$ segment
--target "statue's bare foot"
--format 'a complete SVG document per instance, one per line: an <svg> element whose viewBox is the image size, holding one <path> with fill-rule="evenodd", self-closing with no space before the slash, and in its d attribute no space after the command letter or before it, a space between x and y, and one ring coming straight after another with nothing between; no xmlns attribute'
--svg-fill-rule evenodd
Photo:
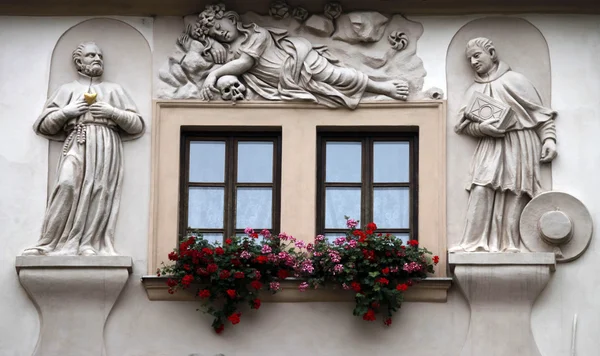
<svg viewBox="0 0 600 356"><path fill-rule="evenodd" d="M92 249L86 249L80 252L81 257L82 256L94 256L98 254Z"/></svg>
<svg viewBox="0 0 600 356"><path fill-rule="evenodd" d="M22 254L22 256L40 256L45 254L42 251L42 250L35 248L29 248L25 250L24 250Z"/></svg>
<svg viewBox="0 0 600 356"><path fill-rule="evenodd" d="M387 96L397 100L403 100L403 101L407 100L409 94L409 90L408 85L405 81L396 79L392 80L382 83L387 87L386 93L387 91Z"/></svg>

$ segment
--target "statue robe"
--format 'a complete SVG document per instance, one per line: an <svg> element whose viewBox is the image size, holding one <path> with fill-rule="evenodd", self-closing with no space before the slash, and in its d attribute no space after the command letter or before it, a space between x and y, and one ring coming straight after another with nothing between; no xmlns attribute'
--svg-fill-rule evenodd
<svg viewBox="0 0 600 356"><path fill-rule="evenodd" d="M265 29L253 24L247 26L250 30L250 34L240 47L237 54L244 53L255 59L255 66L242 76L250 88L267 100L307 101L321 104L334 108L342 106L352 109L357 107L366 89L369 79L367 75L354 69L336 66L332 58L326 58L326 49L322 47L314 47L307 39L296 37L288 37L286 31Z"/></svg>
<svg viewBox="0 0 600 356"><path fill-rule="evenodd" d="M512 71L506 63L500 62L496 72L484 78L476 75L475 82L466 92L464 105L459 112L459 121L455 128L456 133L478 137L479 141L472 159L468 183L466 188L470 193L466 224L463 239L460 245L464 250L471 251L483 250L496 251L517 250L519 246L519 221L522 210L530 199L543 191L541 184L540 161L543 141L547 139L556 139L554 120L556 113L552 110L543 106L541 98L532 83L521 74ZM478 129L479 124L465 117L466 105L474 92L480 92L508 105L513 111L511 126L507 129L504 137L496 138L482 134Z"/></svg>
<svg viewBox="0 0 600 356"><path fill-rule="evenodd" d="M123 178L123 153L122 140L131 140L139 137L145 132L145 125L134 103L120 85L96 81L91 86L90 92L97 93L96 102L104 101L114 107L119 119L103 118L94 118L89 111L75 119L67 120L60 110L67 105L82 98L88 90L88 77L81 82L77 81L63 85L49 98L41 115L34 125L34 132L51 140L65 140L57 171L57 178L50 195L42 229L41 237L35 249L46 255L76 255L88 249L100 255L117 255L113 243Z"/></svg>

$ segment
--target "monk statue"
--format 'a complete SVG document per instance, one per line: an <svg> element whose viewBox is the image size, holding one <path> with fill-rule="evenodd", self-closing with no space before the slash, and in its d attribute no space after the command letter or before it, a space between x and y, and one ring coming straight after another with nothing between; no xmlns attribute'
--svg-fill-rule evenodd
<svg viewBox="0 0 600 356"><path fill-rule="evenodd" d="M553 160L557 156L555 122L556 112L544 105L536 88L525 76L514 71L505 63L499 60L494 44L488 38L476 38L469 41L466 48L466 56L475 72L475 81L468 89L455 129L456 133L477 138L478 144L472 159L467 187L469 198L463 237L459 245L451 248L449 252L518 252L523 249L520 244L519 221L525 205L534 197L543 191L541 183L540 165Z"/></svg>
<svg viewBox="0 0 600 356"><path fill-rule="evenodd" d="M22 255L117 255L113 243L123 180L123 150L122 141L132 140L141 137L145 130L145 125L132 100L120 85L101 81L104 69L102 50L94 43L81 43L73 53L72 58L79 75L77 80L61 86L47 101L43 111L33 128L37 134L52 140L64 141L57 172L57 179L51 190L40 238L36 246L25 250Z"/></svg>
<svg viewBox="0 0 600 356"><path fill-rule="evenodd" d="M332 107L343 106L352 109L356 108L365 92L386 96L399 100L406 100L409 93L406 81L391 78L383 81L375 81L360 71L338 65L338 61L333 58L324 46L314 46L304 38L289 36L286 30L263 28L253 23L243 24L235 11L225 11L225 5L208 5L206 10L202 12L194 26L192 37L204 44L206 53L211 53L216 63L222 62L224 57L232 59L222 65L214 67L207 76L200 90L200 97L205 100L211 100L219 91L216 87L217 81L224 76L234 76L243 78L248 87L263 98L269 100L302 101L318 103ZM223 48L230 53L223 54Z"/></svg>

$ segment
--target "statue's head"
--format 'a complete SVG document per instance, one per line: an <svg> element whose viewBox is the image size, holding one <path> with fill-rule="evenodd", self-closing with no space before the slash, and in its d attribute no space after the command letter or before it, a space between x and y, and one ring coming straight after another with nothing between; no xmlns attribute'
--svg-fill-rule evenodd
<svg viewBox="0 0 600 356"><path fill-rule="evenodd" d="M472 68L479 74L486 74L496 66L498 62L497 52L491 40L483 37L471 39L467 44L466 49L466 55Z"/></svg>
<svg viewBox="0 0 600 356"><path fill-rule="evenodd" d="M73 51L72 58L78 72L91 77L100 77L103 73L103 55L101 49L93 42L83 42Z"/></svg>
<svg viewBox="0 0 600 356"><path fill-rule="evenodd" d="M230 43L237 39L240 35L238 27L239 18L238 14L233 11L225 11L225 5L221 4L216 5L208 5L204 11L199 14L193 33L196 38L200 40L204 40L209 37L223 43Z"/></svg>

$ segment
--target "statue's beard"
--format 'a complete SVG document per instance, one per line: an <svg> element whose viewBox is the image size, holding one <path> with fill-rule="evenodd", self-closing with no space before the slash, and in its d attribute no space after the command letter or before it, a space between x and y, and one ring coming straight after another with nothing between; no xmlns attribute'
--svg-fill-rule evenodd
<svg viewBox="0 0 600 356"><path fill-rule="evenodd" d="M97 77L102 76L103 72L103 67L104 66L100 65L88 64L90 65L83 65L79 68L81 73L90 77Z"/></svg>

